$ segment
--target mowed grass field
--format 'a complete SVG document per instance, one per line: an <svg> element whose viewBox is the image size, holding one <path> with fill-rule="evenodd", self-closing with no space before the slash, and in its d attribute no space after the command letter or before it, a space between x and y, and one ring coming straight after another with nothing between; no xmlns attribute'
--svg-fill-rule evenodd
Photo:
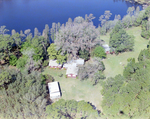
<svg viewBox="0 0 150 119"><path fill-rule="evenodd" d="M130 52L128 52L122 53L118 55L114 55L108 54L106 59L103 60L105 67L106 68L104 72L106 77L113 77L117 75L118 74L123 74L123 70L124 68L127 64L127 59L131 57L136 59L136 61L138 61L137 59L139 54L142 49L146 49L148 42L149 41L141 37L141 27L131 27L133 28L127 29L127 33L130 35L134 35L135 39L134 51ZM110 37L108 33L106 36L101 36L101 39L105 41L108 45L109 43L109 37Z"/></svg>
<svg viewBox="0 0 150 119"><path fill-rule="evenodd" d="M97 86L92 86L91 82L87 81L80 81L79 79L71 78L66 78L65 76L66 72L67 71L62 69L60 70L51 69L48 67L44 70L43 74L49 74L54 77L55 81L58 81L60 84L60 86L62 94L62 98L66 100L70 100L73 99L77 101L84 100L91 103L97 107L97 109L102 110L101 107L101 105L102 97L100 92L101 88L100 84L96 85ZM58 76L60 75L63 74L63 76L62 77Z"/></svg>

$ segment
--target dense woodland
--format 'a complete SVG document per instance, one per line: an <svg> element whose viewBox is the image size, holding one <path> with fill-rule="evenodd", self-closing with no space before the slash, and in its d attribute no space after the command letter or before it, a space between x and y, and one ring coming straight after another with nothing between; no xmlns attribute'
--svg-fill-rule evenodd
<svg viewBox="0 0 150 119"><path fill-rule="evenodd" d="M134 7L130 7L127 11L127 15L121 19L120 15L115 16L114 20L108 20L112 14L110 11L105 11L105 13L98 18L101 24L97 29L91 20L95 18L92 14L84 16L86 18L76 17L73 21L70 17L65 24L53 23L51 28L46 24L42 34L35 27L34 34L32 34L30 29L28 29L19 33L14 30L11 31L11 35L7 34L8 29L4 26L0 26L0 101L0 118L8 119L39 119L43 118L58 119L100 119L98 118L107 119L125 119L150 118L150 102L149 104L150 90L149 86L150 81L149 77L150 65L150 42L145 49L141 51L138 57L138 63L132 57L128 59L128 63L125 67L122 75L118 75L114 77L110 77L106 79L106 77L103 72L105 67L102 61L107 56L102 46L105 42L101 39L101 35L104 35L110 33L109 45L111 48L110 52L114 51L116 56L120 53L134 51L134 36L128 35L126 29L136 26L141 26L142 31L140 35L146 39L150 39L150 6L140 12L139 6L135 9ZM84 65L79 68L78 80L90 80L94 86L100 83L103 88L101 92L103 96L102 106L102 110L96 110L93 105L85 101L67 100L61 99L55 102L49 99L49 94L47 86L47 83L56 80L50 75L41 74L48 65L49 59L57 59L58 63L62 64L73 59L77 59L82 57L86 61Z"/></svg>

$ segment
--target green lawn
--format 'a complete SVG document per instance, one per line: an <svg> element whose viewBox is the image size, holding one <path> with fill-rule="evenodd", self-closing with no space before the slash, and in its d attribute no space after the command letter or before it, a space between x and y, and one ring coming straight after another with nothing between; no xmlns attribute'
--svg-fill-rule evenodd
<svg viewBox="0 0 150 119"><path fill-rule="evenodd" d="M87 81L80 81L79 79L69 78L65 78L65 76L66 70L59 70L51 69L47 67L44 71L43 74L49 74L53 76L55 80L59 82L60 84L61 89L62 93L62 98L67 100L74 99L78 101L80 100L84 100L91 103L97 107L98 109L102 110L101 105L102 97L100 91L102 87L99 84L95 86L92 86L91 82ZM136 62L137 60L138 54L140 53L141 49L145 49L148 42L149 41L144 39L140 36L141 30L141 28L139 27L134 27L132 28L127 30L127 33L130 34L134 34L135 38L135 43L134 50L135 51L131 52L122 53L116 56L117 55L107 55L107 59L104 59L103 61L105 65L106 69L104 72L107 78L108 77L112 77L118 74L122 74L124 66L126 66L128 57L129 58L132 57L136 58ZM105 35L107 36L101 36L101 40L102 39L107 43L109 43L109 34ZM63 74L63 76L62 77L58 76L60 75Z"/></svg>
<svg viewBox="0 0 150 119"><path fill-rule="evenodd" d="M97 86L92 86L91 82L87 81L80 81L79 79L69 78L65 78L65 76L66 70L59 70L51 69L47 67L44 71L43 74L49 74L53 76L56 82L57 80L60 84L62 94L62 98L67 100L74 99L78 101L83 100L84 100L91 103L97 107L97 108L101 110L101 106L99 105L101 105L102 97L100 92L101 88L100 84L96 85ZM59 77L60 74L63 74L63 77Z"/></svg>
<svg viewBox="0 0 150 119"><path fill-rule="evenodd" d="M135 39L135 43L134 50L133 52L128 52L122 53L116 56L117 55L107 55L107 58L104 60L103 61L105 65L105 69L106 68L104 72L107 78L108 77L113 77L118 74L122 74L123 73L124 65L125 67L127 63L127 59L131 57L136 59L136 62L138 57L138 56L141 50L146 48L147 44L148 44L148 40L146 40L143 38L142 38L140 34L141 34L141 27L134 27L129 29L128 28L127 33L130 35L134 35ZM109 43L109 34L105 35L107 36L101 36L101 39L105 41L108 45Z"/></svg>

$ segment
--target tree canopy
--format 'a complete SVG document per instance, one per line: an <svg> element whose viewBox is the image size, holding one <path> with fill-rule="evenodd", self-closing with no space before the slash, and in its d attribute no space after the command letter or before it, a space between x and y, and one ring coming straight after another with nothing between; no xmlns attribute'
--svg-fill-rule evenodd
<svg viewBox="0 0 150 119"><path fill-rule="evenodd" d="M134 37L127 34L125 30L123 28L121 23L119 22L118 22L112 31L110 35L110 39L109 43L110 47L115 48L115 52L117 53L122 52L131 51L133 50L134 42Z"/></svg>

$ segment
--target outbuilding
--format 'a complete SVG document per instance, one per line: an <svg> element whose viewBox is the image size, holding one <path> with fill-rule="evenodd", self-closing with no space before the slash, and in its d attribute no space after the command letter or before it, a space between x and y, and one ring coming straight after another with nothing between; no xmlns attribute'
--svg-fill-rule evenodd
<svg viewBox="0 0 150 119"><path fill-rule="evenodd" d="M80 68L78 68L76 63L71 63L73 64L68 65L67 72L66 70L66 75L67 77L76 78L78 74L78 69Z"/></svg>
<svg viewBox="0 0 150 119"><path fill-rule="evenodd" d="M110 48L108 44L105 44L101 46L105 49L105 53L107 54L110 54Z"/></svg>
<svg viewBox="0 0 150 119"><path fill-rule="evenodd" d="M55 82L48 83L48 87L50 96L50 99L55 100L53 99L57 99L61 97L61 92L60 91L59 84L56 80Z"/></svg>
<svg viewBox="0 0 150 119"><path fill-rule="evenodd" d="M50 60L49 63L50 68L62 68L62 65L58 63L57 64L57 60Z"/></svg>

